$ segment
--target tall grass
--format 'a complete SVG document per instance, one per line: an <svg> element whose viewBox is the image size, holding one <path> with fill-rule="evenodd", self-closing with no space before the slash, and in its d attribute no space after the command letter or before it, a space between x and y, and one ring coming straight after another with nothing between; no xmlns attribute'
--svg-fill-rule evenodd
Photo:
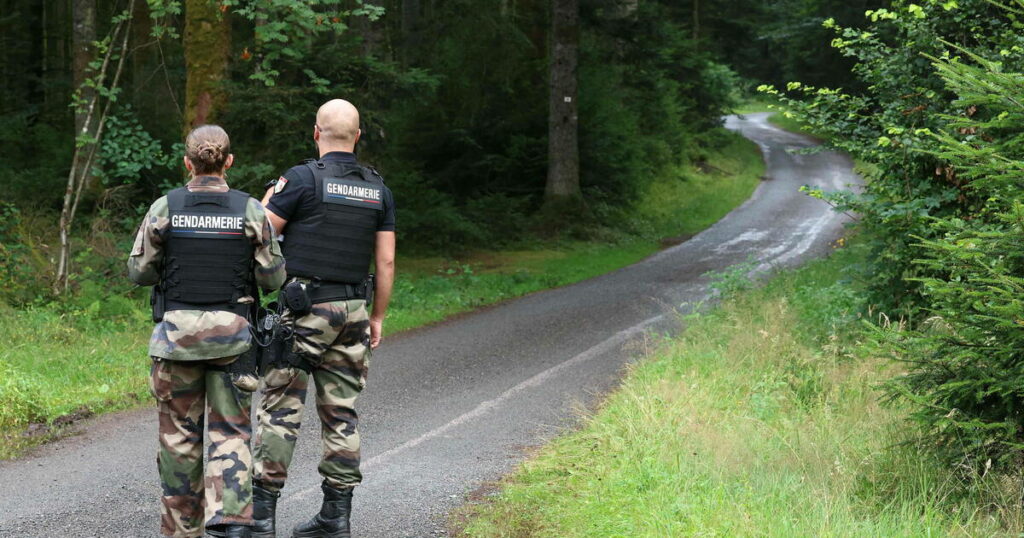
<svg viewBox="0 0 1024 538"><path fill-rule="evenodd" d="M908 436L904 409L879 405L877 385L892 375L890 362L864 353L855 340L856 296L840 279L840 268L856 261L856 252L844 251L830 259L775 278L764 288L735 295L709 314L689 318L687 330L678 339L654 346L650 359L641 362L581 430L556 438L503 483L501 493L492 501L466 509L465 536L932 536L937 535L992 536L1020 528L1019 504L992 494L1013 489L997 485L986 491L965 491L951 470L937 467L928 456L904 447Z"/></svg>

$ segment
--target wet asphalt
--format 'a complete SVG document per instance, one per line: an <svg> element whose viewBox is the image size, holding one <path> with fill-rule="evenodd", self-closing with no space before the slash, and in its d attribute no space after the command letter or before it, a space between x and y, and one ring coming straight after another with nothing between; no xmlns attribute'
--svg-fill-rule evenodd
<svg viewBox="0 0 1024 538"><path fill-rule="evenodd" d="M390 337L372 358L368 387L358 402L365 477L354 498L353 537L427 537L447 534L449 514L472 494L512 469L534 447L576 423L581 414L619 381L625 365L641 356L651 340L678 329L680 316L709 298L707 274L754 258L761 274L825 254L850 220L797 190L804 184L833 190L859 183L847 156L831 152L800 154L789 150L816 145L813 140L772 127L763 114L727 118L726 126L756 142L767 160L767 174L751 198L705 232L634 265L572 286L537 293L433 326ZM159 485L155 467L157 414L148 408L105 416L80 424L80 434L51 444L22 459L0 463L0 537L157 537ZM291 527L319 508L319 427L311 396L290 477L279 504L279 536L289 536Z"/></svg>

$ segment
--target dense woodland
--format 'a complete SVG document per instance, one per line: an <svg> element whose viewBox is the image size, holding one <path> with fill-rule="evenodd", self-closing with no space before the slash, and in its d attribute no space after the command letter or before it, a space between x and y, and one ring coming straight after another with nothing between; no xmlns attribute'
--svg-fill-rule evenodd
<svg viewBox="0 0 1024 538"><path fill-rule="evenodd" d="M228 178L233 186L258 194L264 182L316 151L309 136L316 107L330 97L348 98L362 109L361 159L381 170L398 199L399 253L407 256L526 246L565 239L609 242L647 235L638 198L655 182L676 180L680 164L699 164L725 143L721 117L758 94L860 161L867 180L864 192L807 192L860 217L857 239L869 252L862 266L849 268L875 353L891 354L902 368L887 390L915 410L921 444L970 477L981 477L993 466L1015 473L1024 443L1024 372L1021 359L1024 279L1021 125L1024 120L1024 2L976 0L682 0L389 0L374 4L353 0L184 0L69 0L58 2L4 0L0 12L0 178L6 195L0 205L0 305L56 310L83 294L104 294L123 283L123 259L134 228L150 201L183 181L180 140L191 125L219 122L231 133L237 161Z"/></svg>
<svg viewBox="0 0 1024 538"><path fill-rule="evenodd" d="M316 107L327 98L342 96L361 107L363 124L360 158L381 170L399 200L401 251L442 253L513 244L557 234L589 239L600 230L617 234L640 233L628 215L639 210L625 201L680 163L700 160L706 148L716 146L721 116L758 83L804 79L823 84L847 85L851 62L825 45L830 36L821 23L829 15L851 23L877 2L825 0L740 1L576 0L411 0L365 3L361 0L289 1L68 0L57 2L4 0L0 18L0 138L0 177L7 197L0 204L4 276L21 284L4 293L8 302L35 300L51 286L60 294L83 275L120 275L117 259L147 203L183 180L180 143L186 130L201 122L221 122L232 136L237 165L230 172L231 185L256 193L266 180L316 152L309 135Z"/></svg>

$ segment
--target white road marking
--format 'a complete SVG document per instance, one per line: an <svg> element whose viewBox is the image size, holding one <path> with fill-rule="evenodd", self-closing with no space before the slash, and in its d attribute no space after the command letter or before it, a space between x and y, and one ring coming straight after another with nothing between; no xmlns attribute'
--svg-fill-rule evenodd
<svg viewBox="0 0 1024 538"><path fill-rule="evenodd" d="M436 438L467 422L485 415L525 390L541 385L564 370L592 359L612 350L617 346L643 331L647 327L664 319L667 314L661 314L618 332L596 345L573 357L533 376L507 390L496 398L482 402L475 408L453 419L447 423L393 448L385 451L363 462L361 466L364 469L374 466L395 455L415 447L431 439ZM282 498L282 502L301 500L320 489L319 484L299 491L292 495Z"/></svg>
<svg viewBox="0 0 1024 538"><path fill-rule="evenodd" d="M731 247L741 243L758 241L768 236L770 232L766 230L755 230L748 230L728 241L720 244L712 250L716 253L721 254L729 251Z"/></svg>

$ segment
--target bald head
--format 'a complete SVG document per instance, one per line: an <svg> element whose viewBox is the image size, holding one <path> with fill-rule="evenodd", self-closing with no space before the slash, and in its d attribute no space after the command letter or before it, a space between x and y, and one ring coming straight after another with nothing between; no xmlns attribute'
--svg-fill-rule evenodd
<svg viewBox="0 0 1024 538"><path fill-rule="evenodd" d="M353 151L360 134L359 125L359 113L355 106L349 102L342 99L333 99L323 104L319 109L316 116L316 123L317 127L314 131L314 138L319 146L321 155L331 151Z"/></svg>

